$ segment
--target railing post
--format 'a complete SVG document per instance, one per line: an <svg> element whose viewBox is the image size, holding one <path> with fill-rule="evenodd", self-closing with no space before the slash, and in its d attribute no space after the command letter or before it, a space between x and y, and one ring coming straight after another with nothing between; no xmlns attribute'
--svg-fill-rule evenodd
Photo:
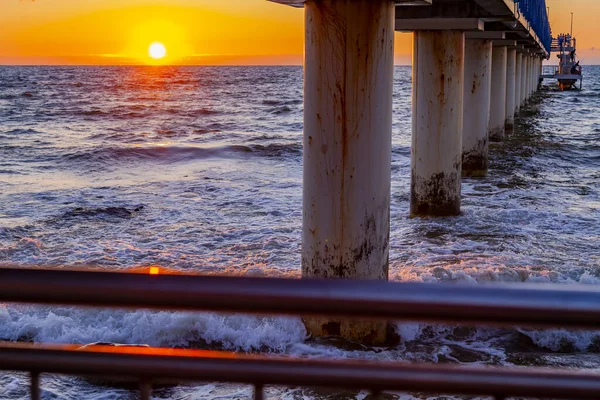
<svg viewBox="0 0 600 400"><path fill-rule="evenodd" d="M41 400L40 376L38 372L31 372L30 375L30 394L31 400Z"/></svg>
<svg viewBox="0 0 600 400"><path fill-rule="evenodd" d="M151 383L145 382L141 382L139 385L140 396L140 400L150 400L151 397L152 387Z"/></svg>
<svg viewBox="0 0 600 400"><path fill-rule="evenodd" d="M263 400L264 398L264 386L261 384L255 384L254 387L254 394L253 399L256 400Z"/></svg>

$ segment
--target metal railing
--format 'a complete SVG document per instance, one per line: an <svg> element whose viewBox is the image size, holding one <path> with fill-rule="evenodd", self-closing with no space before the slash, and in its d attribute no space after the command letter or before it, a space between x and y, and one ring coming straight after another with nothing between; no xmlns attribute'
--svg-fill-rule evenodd
<svg viewBox="0 0 600 400"><path fill-rule="evenodd" d="M546 0L514 0L518 5L521 14L525 17L544 46L547 52L550 53L551 49L552 35L547 10Z"/></svg>
<svg viewBox="0 0 600 400"><path fill-rule="evenodd" d="M590 286L566 286L527 285L513 286L443 284L394 283L377 281L303 280L131 274L99 272L0 269L0 301L109 307L124 307L299 315L333 315L354 318L385 318L390 320L431 321L451 323L530 326L546 326L600 329L600 291ZM254 399L262 399L264 385L274 385L366 389L377 395L385 390L475 395L492 395L499 399L516 396L573 399L600 399L600 374L532 368L472 367L360 361L334 361L261 356L211 351L100 346L60 346L14 343L0 346L0 370L24 371L31 373L31 397L39 400L39 374L43 372L84 376L108 376L140 382L141 399L149 399L153 384L192 381L236 382L255 385Z"/></svg>

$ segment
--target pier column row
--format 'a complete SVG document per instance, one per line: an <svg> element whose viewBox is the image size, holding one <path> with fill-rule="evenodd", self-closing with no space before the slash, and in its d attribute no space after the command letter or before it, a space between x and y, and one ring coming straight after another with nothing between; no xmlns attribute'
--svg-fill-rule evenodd
<svg viewBox="0 0 600 400"><path fill-rule="evenodd" d="M489 137L490 141L502 141L505 136L506 108L507 82L507 46L503 45L494 45L492 53L492 78L491 95L490 122Z"/></svg>
<svg viewBox="0 0 600 400"><path fill-rule="evenodd" d="M505 124L505 129L506 133L513 133L514 129L515 103L516 77L516 49L514 46L507 49L507 69L506 92L506 106L505 111L506 115Z"/></svg>
<svg viewBox="0 0 600 400"><path fill-rule="evenodd" d="M462 176L479 177L487 175L488 166L488 150L489 146L488 137L490 114L492 75L492 40L486 39L466 39L465 43L464 90L463 115L463 144L462 167Z"/></svg>
<svg viewBox="0 0 600 400"><path fill-rule="evenodd" d="M464 66L465 34L461 31L445 30L443 31L418 31L414 32L413 75L411 173L411 216L439 216L458 215L460 211L463 120Z"/></svg>
<svg viewBox="0 0 600 400"><path fill-rule="evenodd" d="M307 0L305 4L304 135L302 277L388 280L391 166L392 96L393 82L394 2L390 0ZM332 318L305 318L306 329L312 336L335 335L370 344L381 344L386 340L386 321L355 321ZM458 71L449 70L446 75L449 80L459 75Z"/></svg>

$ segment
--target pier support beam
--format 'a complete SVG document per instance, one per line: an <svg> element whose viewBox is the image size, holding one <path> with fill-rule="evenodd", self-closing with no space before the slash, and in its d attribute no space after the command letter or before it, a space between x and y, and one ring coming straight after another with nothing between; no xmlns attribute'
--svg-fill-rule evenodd
<svg viewBox="0 0 600 400"><path fill-rule="evenodd" d="M505 129L506 133L513 133L514 129L515 100L516 78L516 48L507 48L507 67L506 90L506 109Z"/></svg>
<svg viewBox="0 0 600 400"><path fill-rule="evenodd" d="M305 8L304 167L303 204L302 277L387 280L388 274L390 199L394 20L394 2L390 0L306 0ZM311 317L304 320L308 331L312 336L341 335L349 339L371 344L382 344L386 339L387 322L383 321L357 321Z"/></svg>
<svg viewBox="0 0 600 400"><path fill-rule="evenodd" d="M505 136L506 102L506 98L507 92L506 88L507 76L507 47L503 45L498 46L493 46L492 59L492 75L491 98L489 139L492 141L502 141Z"/></svg>
<svg viewBox="0 0 600 400"><path fill-rule="evenodd" d="M488 163L488 138L491 94L492 76L492 41L488 39L469 39L465 40L464 91L463 114L463 144L462 167L462 176L478 177L487 175Z"/></svg>
<svg viewBox="0 0 600 400"><path fill-rule="evenodd" d="M522 74L522 61L523 57L521 52L517 52L516 56L515 79L515 90L514 103L515 107L514 110L515 114L519 114L521 103L521 96Z"/></svg>
<svg viewBox="0 0 600 400"><path fill-rule="evenodd" d="M411 216L443 216L458 215L460 211L463 118L464 62L465 32L445 30L446 31L415 31L414 36L413 69L413 95L411 168Z"/></svg>

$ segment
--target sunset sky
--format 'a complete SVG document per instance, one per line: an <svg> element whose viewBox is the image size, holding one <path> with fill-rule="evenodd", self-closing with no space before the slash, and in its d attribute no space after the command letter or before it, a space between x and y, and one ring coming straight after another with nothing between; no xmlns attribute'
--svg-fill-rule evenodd
<svg viewBox="0 0 600 400"><path fill-rule="evenodd" d="M154 63L183 64L301 64L303 48L303 11L262 0L17 0L0 0L0 64L150 64ZM554 33L568 32L570 24L570 11L576 13L575 35L578 39L578 52L584 64L600 63L600 0L547 0ZM396 34L396 64L410 64L411 34ZM155 42L163 43L166 49L166 56L157 61L148 56L148 47Z"/></svg>

